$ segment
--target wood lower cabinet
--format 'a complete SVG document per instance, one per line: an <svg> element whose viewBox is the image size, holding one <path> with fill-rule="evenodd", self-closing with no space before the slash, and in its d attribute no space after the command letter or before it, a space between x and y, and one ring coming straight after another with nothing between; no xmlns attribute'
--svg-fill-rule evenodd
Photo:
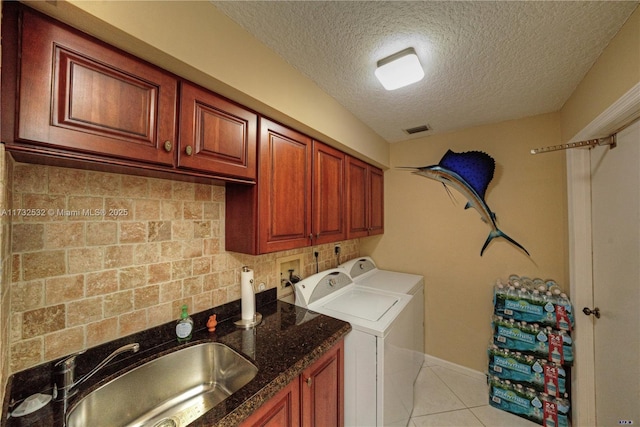
<svg viewBox="0 0 640 427"><path fill-rule="evenodd" d="M344 341L341 341L310 367L301 374L302 426L307 427L342 427L344 422Z"/></svg>
<svg viewBox="0 0 640 427"><path fill-rule="evenodd" d="M347 238L354 238L380 234L384 233L384 175L382 170L353 157L347 156L346 176L347 198Z"/></svg>
<svg viewBox="0 0 640 427"><path fill-rule="evenodd" d="M300 401L299 380L296 379L289 384L255 412L240 424L241 427L296 427L300 426Z"/></svg>
<svg viewBox="0 0 640 427"><path fill-rule="evenodd" d="M312 365L303 371L301 375L281 390L277 394L241 423L241 427L293 427L297 426L308 427L343 427L344 420L344 341L342 340Z"/></svg>
<svg viewBox="0 0 640 427"><path fill-rule="evenodd" d="M180 105L180 132L178 152L178 167L192 169L207 172L212 171L222 174L256 180L257 135L257 114L222 98L211 92L184 81L181 86Z"/></svg>
<svg viewBox="0 0 640 427"><path fill-rule="evenodd" d="M8 77L18 80L17 89L12 90L17 103L13 138L6 141L10 149L30 149L34 146L14 144L14 140L36 142L44 149L60 149L173 166L176 140L176 123L178 80L171 74L115 49L67 26L26 8L22 9L22 26L18 28L18 9L5 3L4 7L11 18L3 22L18 40L19 76L10 69Z"/></svg>

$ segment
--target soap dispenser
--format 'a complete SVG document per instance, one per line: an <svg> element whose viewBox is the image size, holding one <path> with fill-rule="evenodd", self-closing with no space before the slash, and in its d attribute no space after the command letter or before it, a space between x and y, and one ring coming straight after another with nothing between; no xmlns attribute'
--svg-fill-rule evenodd
<svg viewBox="0 0 640 427"><path fill-rule="evenodd" d="M177 322L176 327L176 333L178 342L185 342L190 340L192 336L193 328L193 320L189 315L187 311L187 305L183 305L181 314L180 318Z"/></svg>

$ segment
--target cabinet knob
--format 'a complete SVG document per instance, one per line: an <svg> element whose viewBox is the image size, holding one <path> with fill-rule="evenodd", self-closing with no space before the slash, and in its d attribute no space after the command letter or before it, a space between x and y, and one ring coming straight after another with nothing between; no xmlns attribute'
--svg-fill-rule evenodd
<svg viewBox="0 0 640 427"><path fill-rule="evenodd" d="M306 383L310 388L312 384L312 378L310 377L308 377L306 381Z"/></svg>
<svg viewBox="0 0 640 427"><path fill-rule="evenodd" d="M163 147L166 152L171 152L173 145L171 141L167 140L164 143Z"/></svg>
<svg viewBox="0 0 640 427"><path fill-rule="evenodd" d="M193 153L193 151L192 146L188 145L185 148L185 153L187 156L191 156Z"/></svg>

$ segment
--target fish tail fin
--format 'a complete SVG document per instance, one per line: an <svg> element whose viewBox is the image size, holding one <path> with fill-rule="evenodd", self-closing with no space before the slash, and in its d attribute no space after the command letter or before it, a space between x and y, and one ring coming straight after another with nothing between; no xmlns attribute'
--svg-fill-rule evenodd
<svg viewBox="0 0 640 427"><path fill-rule="evenodd" d="M528 256L530 256L529 252L521 245L513 239L500 230L496 228L496 229L491 231L481 250L481 257L485 250L491 241L495 238L500 237L505 239L514 245L518 247L524 251Z"/></svg>

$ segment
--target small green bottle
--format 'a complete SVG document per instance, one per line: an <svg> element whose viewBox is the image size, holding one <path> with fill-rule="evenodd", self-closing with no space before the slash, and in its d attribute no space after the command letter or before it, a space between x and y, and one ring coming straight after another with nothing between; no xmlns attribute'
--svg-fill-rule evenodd
<svg viewBox="0 0 640 427"><path fill-rule="evenodd" d="M187 311L187 305L183 305L181 314L180 318L177 322L176 327L176 333L178 342L184 342L188 341L192 338L193 326L193 320L189 315Z"/></svg>

